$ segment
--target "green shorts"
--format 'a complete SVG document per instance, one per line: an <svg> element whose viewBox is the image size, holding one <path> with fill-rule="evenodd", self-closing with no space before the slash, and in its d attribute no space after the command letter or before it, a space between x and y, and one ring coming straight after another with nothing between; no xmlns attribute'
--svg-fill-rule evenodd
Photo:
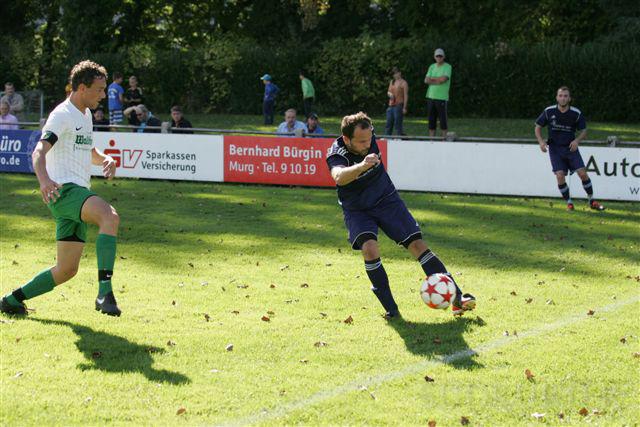
<svg viewBox="0 0 640 427"><path fill-rule="evenodd" d="M86 188L73 183L65 183L59 191L60 197L54 202L49 202L48 206L56 220L56 240L61 241L70 241L85 242L87 237L87 224L81 220L81 211L86 199L97 194Z"/></svg>

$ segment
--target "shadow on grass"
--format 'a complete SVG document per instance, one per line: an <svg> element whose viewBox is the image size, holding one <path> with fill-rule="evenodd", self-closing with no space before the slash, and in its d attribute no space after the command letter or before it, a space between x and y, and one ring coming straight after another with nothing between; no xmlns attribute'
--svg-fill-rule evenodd
<svg viewBox="0 0 640 427"><path fill-rule="evenodd" d="M47 325L67 326L79 337L75 344L89 363L78 364L78 369L87 370L95 369L112 373L142 373L149 381L177 385L190 383L190 379L185 375L171 371L154 369L152 365L154 361L151 354L163 354L165 350L154 346L137 344L122 337L95 330L89 327L65 321L45 319L29 318L27 319Z"/></svg>
<svg viewBox="0 0 640 427"><path fill-rule="evenodd" d="M469 370L485 367L474 359L476 354L468 345L464 339L463 334L468 331L474 326L484 326L485 322L480 318L456 318L444 323L413 322L400 318L389 321L388 325L392 327L404 341L407 349L414 354L428 358L434 358L457 369L465 369Z"/></svg>
<svg viewBox="0 0 640 427"><path fill-rule="evenodd" d="M95 179L94 186L99 194L116 206L122 217L120 241L125 246L143 245L150 250L136 252L136 259L158 268L176 268L194 253L230 254L239 252L276 254L282 248L298 247L302 250L326 248L348 250L342 216L333 190L152 181L122 180L115 183ZM632 247L632 225L640 211L632 204L614 204L625 210L600 213L576 212L569 216L563 209L546 206L547 202L539 199L518 199L481 196L441 196L404 192L402 196L417 220L423 223L423 234L434 250L451 253L445 261L464 257L465 264L500 269L508 266L545 272L557 272L566 263L554 255L573 250L622 262L636 262L637 250ZM34 178L17 175L0 176L0 184L10 185L11 191L0 194L0 199L6 219L1 222L7 236L21 236L24 232L22 225L33 219L33 212L46 212L39 199L33 195ZM597 270L591 260L572 262L572 272L590 275ZM384 252L384 258L405 259L407 255L399 249ZM174 256L159 256L161 248L170 248Z"/></svg>

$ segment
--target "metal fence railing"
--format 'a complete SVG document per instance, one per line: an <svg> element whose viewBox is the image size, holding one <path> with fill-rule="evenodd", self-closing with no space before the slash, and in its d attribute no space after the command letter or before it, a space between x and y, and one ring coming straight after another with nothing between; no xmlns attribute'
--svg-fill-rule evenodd
<svg viewBox="0 0 640 427"><path fill-rule="evenodd" d="M288 133L282 133L252 130L205 128L171 128L168 122L163 122L162 126L146 126L144 131L158 131L158 133L171 133L178 134L188 131L198 134L258 135L271 136L292 136L312 138L337 138L339 134L310 134L302 132ZM379 138L419 141L439 141L473 143L502 143L539 144L535 138L507 138L460 136L452 132L446 138L421 135L389 135L377 134ZM582 141L582 145L621 147L640 147L640 141L627 141L613 135L603 140L590 139ZM112 131L135 131L139 127L130 125L94 125L95 130ZM44 123L44 118L37 122L18 122L19 126L33 129L42 127Z"/></svg>

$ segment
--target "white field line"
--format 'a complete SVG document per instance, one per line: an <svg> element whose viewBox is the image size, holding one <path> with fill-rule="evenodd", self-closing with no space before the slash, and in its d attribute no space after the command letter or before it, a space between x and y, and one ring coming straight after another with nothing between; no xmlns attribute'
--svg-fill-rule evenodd
<svg viewBox="0 0 640 427"><path fill-rule="evenodd" d="M350 392L356 391L399 379L409 375L415 374L435 365L452 363L460 359L491 351L519 341L524 338L533 337L560 329L579 322L590 319L585 312L581 312L572 315L527 331L518 332L518 337L504 336L479 346L474 349L469 349L423 361L408 366L403 369L386 373L371 377L365 377L342 385L335 388L318 392L305 398L270 409L266 409L248 416L224 422L220 425L236 426L249 425L279 418L295 411L305 408ZM640 300L640 296L636 296L629 299L621 301L596 309L595 314L614 311Z"/></svg>

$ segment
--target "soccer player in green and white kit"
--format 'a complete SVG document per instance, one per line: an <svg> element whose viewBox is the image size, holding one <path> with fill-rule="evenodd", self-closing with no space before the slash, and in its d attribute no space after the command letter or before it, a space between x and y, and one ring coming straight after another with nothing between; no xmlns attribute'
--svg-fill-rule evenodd
<svg viewBox="0 0 640 427"><path fill-rule="evenodd" d="M41 272L23 286L4 296L0 302L0 311L10 314L27 314L27 309L23 301L51 291L54 287L71 279L77 272L87 234L87 223L98 224L99 232L96 243L99 287L98 296L95 302L95 309L109 315L117 316L121 314L112 291L111 279L116 255L116 239L119 222L118 215L113 207L90 190L91 164L102 165L104 177L110 179L115 175L116 165L114 159L94 147L92 137L92 116L90 108L96 108L105 95L107 73L104 67L90 61L82 61L72 68L70 78L73 93L53 110L44 126L41 138L32 155L33 166L39 182L43 201L51 211L56 221L57 258L56 265Z"/></svg>

